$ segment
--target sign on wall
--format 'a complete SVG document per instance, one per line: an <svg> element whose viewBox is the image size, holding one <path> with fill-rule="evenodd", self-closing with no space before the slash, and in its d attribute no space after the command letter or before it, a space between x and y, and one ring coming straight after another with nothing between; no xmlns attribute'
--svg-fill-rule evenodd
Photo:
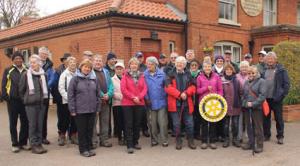
<svg viewBox="0 0 300 166"><path fill-rule="evenodd" d="M258 16L262 11L263 4L262 0L241 0L241 5L246 14L250 16Z"/></svg>

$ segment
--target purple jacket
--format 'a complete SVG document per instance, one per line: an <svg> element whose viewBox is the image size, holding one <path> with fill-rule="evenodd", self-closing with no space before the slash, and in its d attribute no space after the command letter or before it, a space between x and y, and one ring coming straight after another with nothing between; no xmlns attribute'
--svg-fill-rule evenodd
<svg viewBox="0 0 300 166"><path fill-rule="evenodd" d="M88 75L86 76L77 71L76 74L71 80L69 84L68 91L68 103L69 111L72 113L80 114L97 112L99 107L100 101L100 92L101 90L95 74L93 71Z"/></svg>
<svg viewBox="0 0 300 166"><path fill-rule="evenodd" d="M221 79L216 73L212 72L209 78L203 73L200 74L197 79L197 94L199 94L199 103L203 97L208 94L211 93L216 93L222 96L223 96L223 92L222 83ZM208 90L208 86L212 86L212 90L211 92Z"/></svg>

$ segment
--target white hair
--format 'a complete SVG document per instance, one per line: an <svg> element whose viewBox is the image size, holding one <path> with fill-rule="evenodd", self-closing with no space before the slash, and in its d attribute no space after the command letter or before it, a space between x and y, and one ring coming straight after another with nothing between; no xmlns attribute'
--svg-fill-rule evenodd
<svg viewBox="0 0 300 166"><path fill-rule="evenodd" d="M40 57L38 56L40 55L34 54L29 57L29 62L33 60L35 60L41 67L42 65L42 61Z"/></svg>
<svg viewBox="0 0 300 166"><path fill-rule="evenodd" d="M187 62L186 58L182 56L178 56L175 61L175 65L177 63L183 63L186 67Z"/></svg>
<svg viewBox="0 0 300 166"><path fill-rule="evenodd" d="M241 61L239 67L244 66L249 67L250 65L248 61Z"/></svg>
<svg viewBox="0 0 300 166"><path fill-rule="evenodd" d="M269 51L265 57L271 57L275 59L277 59L277 57L276 53L271 51L270 53Z"/></svg>
<svg viewBox="0 0 300 166"><path fill-rule="evenodd" d="M43 46L44 47L40 47L38 52L40 53L38 54L43 53L49 55L50 53L47 47Z"/></svg>
<svg viewBox="0 0 300 166"><path fill-rule="evenodd" d="M156 57L152 56L148 57L147 56L146 62L149 63L155 64L157 67L159 63Z"/></svg>

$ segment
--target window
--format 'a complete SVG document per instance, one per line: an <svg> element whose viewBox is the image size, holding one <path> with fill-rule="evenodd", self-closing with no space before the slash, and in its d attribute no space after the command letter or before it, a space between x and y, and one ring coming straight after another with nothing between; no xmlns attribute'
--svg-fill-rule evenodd
<svg viewBox="0 0 300 166"><path fill-rule="evenodd" d="M31 52L30 49L23 49L19 52L21 52L24 58L24 64L27 66L29 66L29 57L31 53L29 52Z"/></svg>
<svg viewBox="0 0 300 166"><path fill-rule="evenodd" d="M173 41L169 41L169 52L170 54L175 51L175 42Z"/></svg>
<svg viewBox="0 0 300 166"><path fill-rule="evenodd" d="M277 13L277 4L276 0L264 0L264 26L275 25L276 23L277 17L276 19Z"/></svg>
<svg viewBox="0 0 300 166"><path fill-rule="evenodd" d="M242 49L240 45L232 42L217 42L214 46L214 55L224 55L224 53L226 50L230 50L232 53L232 61L235 62L240 62L241 58L241 55Z"/></svg>
<svg viewBox="0 0 300 166"><path fill-rule="evenodd" d="M297 8L297 25L300 25L300 3L298 3Z"/></svg>
<svg viewBox="0 0 300 166"><path fill-rule="evenodd" d="M272 45L266 45L262 47L262 50L266 51L267 53L273 50L274 46Z"/></svg>
<svg viewBox="0 0 300 166"><path fill-rule="evenodd" d="M220 23L231 24L236 24L237 20L237 13L236 0L219 0L219 21Z"/></svg>

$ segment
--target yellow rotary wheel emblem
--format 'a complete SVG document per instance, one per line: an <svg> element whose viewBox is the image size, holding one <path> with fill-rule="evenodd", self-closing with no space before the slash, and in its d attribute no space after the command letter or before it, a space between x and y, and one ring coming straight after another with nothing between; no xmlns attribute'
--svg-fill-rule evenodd
<svg viewBox="0 0 300 166"><path fill-rule="evenodd" d="M227 103L225 99L221 96L213 93L214 94L209 94L203 97L201 101L200 100L199 109L200 115L206 120L210 122L217 122L221 120L226 116L227 110Z"/></svg>

